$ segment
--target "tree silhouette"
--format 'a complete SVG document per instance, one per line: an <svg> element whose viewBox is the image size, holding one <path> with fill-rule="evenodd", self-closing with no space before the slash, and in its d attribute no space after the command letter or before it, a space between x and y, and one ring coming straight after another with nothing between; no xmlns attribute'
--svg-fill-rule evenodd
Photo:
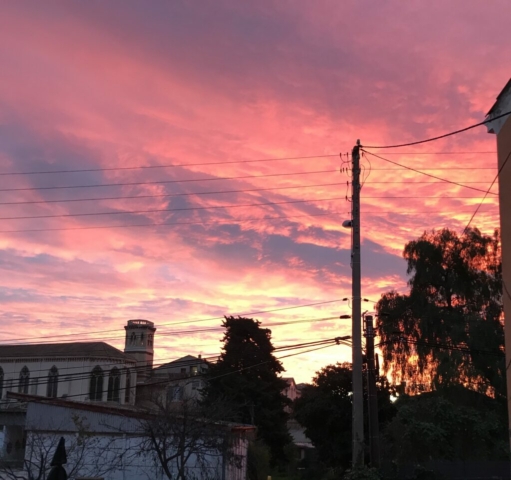
<svg viewBox="0 0 511 480"><path fill-rule="evenodd" d="M409 242L405 247L403 255L408 265L410 293L403 295L393 291L383 295L377 305L378 317L377 327L380 336L384 371L392 376L395 383L406 382L406 392L415 393L456 385L461 385L491 396L505 396L505 376L501 262L499 234L497 230L493 236L484 235L475 227L460 236L448 229L423 234L419 239Z"/></svg>
<svg viewBox="0 0 511 480"><path fill-rule="evenodd" d="M224 398L233 408L229 419L257 426L258 436L269 446L273 465L285 459L284 447L292 441L286 425L288 415L284 409L290 402L282 393L287 383L278 375L284 370L282 365L273 354L274 348L271 342L271 331L261 327L259 321L247 318L230 316L225 318L223 325L225 329L222 352L217 363L210 365L207 375L208 384L204 390L204 403L213 404Z"/></svg>

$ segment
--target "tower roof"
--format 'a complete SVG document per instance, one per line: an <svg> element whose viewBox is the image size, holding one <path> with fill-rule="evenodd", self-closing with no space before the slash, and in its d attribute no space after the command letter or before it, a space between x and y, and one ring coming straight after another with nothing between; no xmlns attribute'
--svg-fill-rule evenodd
<svg viewBox="0 0 511 480"><path fill-rule="evenodd" d="M153 322L143 319L131 319L133 320L128 320L127 325L124 327L126 330L134 328L146 328L155 331L156 329Z"/></svg>

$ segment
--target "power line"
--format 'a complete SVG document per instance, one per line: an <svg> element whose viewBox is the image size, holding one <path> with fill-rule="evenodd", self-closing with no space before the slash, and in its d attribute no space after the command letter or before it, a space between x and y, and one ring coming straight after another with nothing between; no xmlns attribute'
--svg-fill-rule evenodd
<svg viewBox="0 0 511 480"><path fill-rule="evenodd" d="M0 205L17 205L40 204L65 203L93 201L115 200L136 199L157 198L206 195L221 194L239 193L258 192L267 191L309 188L315 187L338 186L343 185L343 183L321 183L319 184L314 184L291 186L281 187L261 188L232 190L224 190L204 192L179 193L167 194L144 195L124 196L104 197L86 198L72 199L50 200L22 201L14 202L0 202Z"/></svg>
<svg viewBox="0 0 511 480"><path fill-rule="evenodd" d="M194 335L198 333L209 333L224 332L224 326L213 326L211 327L206 327L193 329L177 330L172 330L167 332L159 333L157 337L174 336L179 336ZM292 320L288 321L275 322L261 325L264 328L268 328L272 327L303 323L311 323L335 320L339 320L338 316L334 316L332 317L327 317L311 319ZM55 336L50 336L51 340L45 341L39 341L36 343L31 344L33 345L55 345ZM100 341L111 340L115 340L124 338L124 334L120 331L118 335L107 337L102 337ZM11 339L6 341L15 343L4 343L3 345L13 346L25 344L23 343L16 343L19 341ZM88 337L78 339L80 340L99 341L96 339ZM39 339L44 338L49 338L47 337L39 337Z"/></svg>
<svg viewBox="0 0 511 480"><path fill-rule="evenodd" d="M22 220L33 219L64 218L75 217L98 216L128 214L134 214L157 213L167 212L188 211L205 210L225 208L231 208L252 207L289 204L313 202L319 202L335 200L341 200L345 197L330 197L332 198L305 200L292 200L277 202L256 203L246 204L236 204L218 205L199 207L188 207L164 209L133 210L106 212L77 213L73 214L63 214L31 216L0 217L0 220Z"/></svg>
<svg viewBox="0 0 511 480"><path fill-rule="evenodd" d="M297 309L341 302L345 299L335 299L332 300L282 307L249 312L228 314L227 316L236 316L247 317L264 314ZM186 324L217 320L223 320L225 316L219 316L215 317L211 317L203 319L190 319L178 322L171 322L156 324L157 328L160 328L164 326L172 326L182 324ZM77 336L78 335L101 334L119 331L118 327L117 329L104 330L88 332L56 335L52 334L50 338L57 338ZM29 339L39 339L43 337L38 336L36 337L28 337L24 339L11 339L8 341L21 341Z"/></svg>
<svg viewBox="0 0 511 480"><path fill-rule="evenodd" d="M315 170L317 171L299 172L292 172L271 174L255 175L249 175L233 177L220 177L193 179L171 180L148 182L110 183L112 184L89 184L83 185L61 186L39 187L8 188L0 189L0 192L31 191L53 190L70 189L107 187L126 186L157 185L165 184L186 183L194 182L217 181L230 180L249 179L275 177L313 174L328 173L335 173L335 170Z"/></svg>
<svg viewBox="0 0 511 480"><path fill-rule="evenodd" d="M232 190L222 190L202 192L177 193L169 194L139 195L128 196L94 197L73 199L39 200L0 202L0 205L16 206L17 205L26 205L72 203L94 201L123 200L157 198L168 198L190 196L215 195L237 193L247 193L282 190L299 189L303 189L317 187L341 186L345 183L321 183L317 184L300 185L281 187L261 188ZM444 184L444 181L414 181L400 180L398 181L367 181L363 184ZM486 182L479 181L477 182L463 182L466 184L481 184Z"/></svg>
<svg viewBox="0 0 511 480"><path fill-rule="evenodd" d="M415 155L419 156L422 155L454 155L485 154L495 154L498 152L492 151L464 151L466 152L461 151L449 152L441 151L443 152L386 152L386 155ZM377 148L375 147L365 147L368 148Z"/></svg>
<svg viewBox="0 0 511 480"><path fill-rule="evenodd" d="M426 143L434 141L445 138L462 133L496 120L502 118L511 114L511 111L510 111L497 116L469 126L464 128L434 137L418 141L401 144L382 146L365 146L365 148L383 149L392 148L398 148Z"/></svg>
<svg viewBox="0 0 511 480"><path fill-rule="evenodd" d="M45 174L85 173L111 171L137 170L144 169L173 168L180 167L182 168L200 166L238 164L276 161L314 159L323 158L337 157L339 154L328 154L324 155L303 156L291 157L268 158L262 159L226 161L193 163L175 164L147 165L142 165L123 167L94 168L66 170L38 171L12 172L1 172L0 176L28 175Z"/></svg>
<svg viewBox="0 0 511 480"><path fill-rule="evenodd" d="M438 171L436 170L444 171L459 170L463 171L467 170L471 171L472 170L496 170L492 167L436 167L434 168L421 168L420 174L424 171ZM385 171L401 171L401 168L372 168L372 170ZM402 168L408 168L403 165ZM371 152L366 152L369 153Z"/></svg>
<svg viewBox="0 0 511 480"><path fill-rule="evenodd" d="M345 345L347 341L339 337L337 337L329 340L325 340L325 345L313 349L286 355L275 358L278 360L306 353L328 347L341 344ZM213 377L208 378L209 381L214 380L229 375L239 373L243 371L263 365L274 360L270 360L238 369ZM167 379L155 382L151 382L151 386L158 385L163 385L173 383ZM204 376L204 374L199 374L197 375L191 375L188 377L181 378L178 380L197 379ZM69 395L65 398L77 397L81 397L88 394L86 393ZM125 387L119 387L119 392L128 389ZM90 378L90 371L85 378ZM0 402L2 404L7 404L11 402ZM48 378L47 376L39 378Z"/></svg>
<svg viewBox="0 0 511 480"><path fill-rule="evenodd" d="M380 211L376 210L372 211L362 211L361 214L386 214L405 215L424 214L422 213L435 214L439 213L450 214L468 213L472 212L472 209L468 210L462 210L456 209L458 210L434 210L398 211L393 210L391 211ZM487 202L486 206L497 207L499 204L488 204ZM489 214L491 212L485 212Z"/></svg>
<svg viewBox="0 0 511 480"><path fill-rule="evenodd" d="M202 166L255 163L278 161L301 160L338 157L338 154L326 154L320 155L289 157L266 158L262 159L208 162L172 164L148 165L139 165L123 167L93 168L88 168L65 170L51 170L29 171L7 172L0 172L0 176L17 176L26 175L49 174L86 173L113 171L119 171L142 170L164 168L182 168ZM465 151L457 151L453 152L387 152L388 155L457 155L480 154L495 154L495 151L481 151L477 152Z"/></svg>
<svg viewBox="0 0 511 480"><path fill-rule="evenodd" d="M448 183L472 190L481 192L486 193L486 190L481 189L473 187L460 183L430 174L420 170L400 164L400 163L390 160L368 151L364 149L363 152L373 156L380 159L384 161L398 166L405 169L439 180L443 182Z"/></svg>
<svg viewBox="0 0 511 480"><path fill-rule="evenodd" d="M164 209L133 210L106 212L95 212L83 213L46 215L32 216L24 216L0 217L0 220L18 220L37 219L60 218L99 216L127 214L136 214L155 213L170 212L185 211L206 210L224 208L230 208L253 207L313 202L317 202L341 200L345 197L329 197L331 198L320 199L292 200L277 202L273 202L246 204L235 204L219 205L199 207L188 207ZM365 196L364 198L386 199L399 198L397 199L408 198L420 199L427 198L436 198L441 199L445 198L458 199L478 199L481 197L459 196L436 196L422 195L420 196Z"/></svg>
<svg viewBox="0 0 511 480"><path fill-rule="evenodd" d="M183 222L139 224L105 225L77 227L59 227L51 228L29 229L0 230L0 233L30 233L41 232L64 231L86 230L107 229L142 228L153 228L192 225L202 226L219 225L227 225L233 222L247 222L267 220L285 220L301 218L320 217L332 216L340 212L327 212L325 213L298 215L288 215L268 217L250 217L238 219L234 219L223 223L219 221L211 222ZM469 213L469 211L455 210L457 211L431 210L405 211L399 212L393 210L391 211L362 211L361 214L394 214L399 215L423 213ZM397 197L366 197L364 198L385 199L401 199L405 198L412 199L430 198L437 199L442 199L446 198L453 199L478 199L478 197L444 197ZM483 205L494 207L498 205L492 204L485 204Z"/></svg>
<svg viewBox="0 0 511 480"><path fill-rule="evenodd" d="M283 352L293 350L299 350L311 347L316 347L322 345L330 345L338 344L339 338L333 338L304 343L283 346L274 348L272 352ZM176 359L178 360L156 364L153 369L168 365L173 368L194 365L201 361L208 362L219 358L220 354L210 356L193 361ZM58 375L56 383L65 383L70 381L85 380L91 378L91 370L84 372L80 372ZM143 366L123 367L118 363L102 364L99 366L108 366L112 365L120 371L125 372L128 370L132 372L143 370L147 367ZM30 381L48 380L48 373L37 377L29 376ZM29 370L29 373L36 372L49 372L50 368L46 369ZM57 371L65 370L65 366ZM192 378L200 376L198 375L192 375ZM67 367L70 368L82 368L80 367ZM83 393L76 396L83 396ZM4 377L4 381L9 379ZM167 378L165 382L170 382ZM15 378L10 380L17 380ZM342 340L347 343L346 340ZM286 358L286 356L280 358Z"/></svg>
<svg viewBox="0 0 511 480"><path fill-rule="evenodd" d="M405 198L410 199L470 199L477 200L485 197L461 196L457 196L443 195L439 196L431 195L424 195L402 196L390 196L386 195L382 196L364 196L365 199L371 198L372 199L401 199ZM499 195L496 192L495 195Z"/></svg>
<svg viewBox="0 0 511 480"><path fill-rule="evenodd" d="M414 184L440 184L444 185L447 183L444 181L418 181L410 180L412 181L406 180L390 180L386 181L365 181L364 184L409 184L407 185ZM467 181L469 182L464 182L464 184L487 184L487 181Z"/></svg>
<svg viewBox="0 0 511 480"><path fill-rule="evenodd" d="M162 208L151 209L147 210L126 210L111 212L70 213L54 215L24 215L12 217L0 217L0 220L35 220L45 218L65 218L84 217L114 215L122 215L148 213L177 212L200 210L208 210L220 208L229 208L256 207L274 205L284 205L297 203L318 202L326 202L332 200L343 200L343 197L330 197L328 198L321 198L305 200L286 200L281 202L249 203L221 205L213 205L205 207ZM482 197L455 196L437 195L414 195L408 196L404 195L386 195L374 196L370 195L363 198L391 199L395 198L400 199L406 198L411 199L438 198L439 199L449 198L456 199L468 199L477 200Z"/></svg>
<svg viewBox="0 0 511 480"><path fill-rule="evenodd" d="M229 224L217 222L184 222L162 223L140 224L105 225L77 227L60 227L52 228L30 229L8 230L0 230L0 233L16 233L64 231L84 230L107 229L132 228L146 228L163 227L185 225L199 225L204 226L208 225ZM298 215L288 215L269 217L252 217L237 219L232 219L231 222L257 221L266 220L278 220L296 218L304 218L325 216L329 216L335 214L335 212L326 212L325 213Z"/></svg>
<svg viewBox="0 0 511 480"><path fill-rule="evenodd" d="M183 366L196 365L198 360L202 360L206 362L214 360L218 358L220 354L212 354L193 359L194 360L180 358L172 360L175 357L167 357L159 358L159 362L153 365L153 370L162 366L171 364L173 368ZM317 341L301 343L291 345L275 346L273 351L284 351L313 346L337 340L334 338L332 339L325 339ZM147 369L143 364L138 366L123 367L119 370L129 370L134 372ZM82 369L83 365L68 367L58 367L59 377L62 372L70 370ZM78 372L66 374L66 379L74 376L85 375L89 376L91 372ZM45 352L44 356L53 356L56 360L62 358L62 354L55 352ZM110 363L102 363L101 367L119 367L119 358L117 361ZM31 369L30 374L37 372L49 372L50 368ZM39 378L46 378L46 376L36 377ZM78 343L89 343L87 342L75 342ZM344 341L348 344L350 341ZM31 377L32 381L35 378Z"/></svg>
<svg viewBox="0 0 511 480"><path fill-rule="evenodd" d="M463 231L462 235L464 235L467 231L472 221L478 212L483 203L497 179L506 165L511 155L511 151L510 151L507 156L502 165L499 169L495 177L489 187L485 195L477 207Z"/></svg>

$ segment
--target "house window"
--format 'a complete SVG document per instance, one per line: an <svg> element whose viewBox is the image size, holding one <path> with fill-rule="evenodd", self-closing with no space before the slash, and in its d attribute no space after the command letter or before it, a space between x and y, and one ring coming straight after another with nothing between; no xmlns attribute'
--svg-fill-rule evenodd
<svg viewBox="0 0 511 480"><path fill-rule="evenodd" d="M101 401L103 393L103 380L104 376L103 371L98 365L92 371L91 375L90 382L89 396L91 401Z"/></svg>
<svg viewBox="0 0 511 480"><path fill-rule="evenodd" d="M172 386L168 388L167 393L167 404L173 402L177 402L182 400L183 398L183 388L180 386Z"/></svg>
<svg viewBox="0 0 511 480"><path fill-rule="evenodd" d="M149 334L148 337L148 346L153 346L153 334Z"/></svg>
<svg viewBox="0 0 511 480"><path fill-rule="evenodd" d="M131 345L135 345L136 341L136 333L134 332L132 332L130 338L130 343Z"/></svg>
<svg viewBox="0 0 511 480"><path fill-rule="evenodd" d="M52 367L49 371L48 375L47 388L47 392L46 397L56 398L58 393L58 379L59 375L58 370L56 366L52 366Z"/></svg>
<svg viewBox="0 0 511 480"><path fill-rule="evenodd" d="M19 376L19 380L18 391L20 393L28 394L29 383L30 375L28 368L24 366L21 371Z"/></svg>
<svg viewBox="0 0 511 480"><path fill-rule="evenodd" d="M143 347L144 343L144 333L141 333L140 336L140 345L142 345Z"/></svg>
<svg viewBox="0 0 511 480"><path fill-rule="evenodd" d="M0 399L1 399L3 395L3 391L4 375L3 369L0 366Z"/></svg>
<svg viewBox="0 0 511 480"><path fill-rule="evenodd" d="M108 384L107 401L118 402L119 404L120 398L120 373L118 368L114 367L110 372L109 377Z"/></svg>
<svg viewBox="0 0 511 480"><path fill-rule="evenodd" d="M126 375L125 394L125 401L124 399L125 404L129 404L130 403L131 385L131 373L129 369L127 369L126 371Z"/></svg>
<svg viewBox="0 0 511 480"><path fill-rule="evenodd" d="M193 366L190 368L190 372L192 376L196 376L198 373L198 368L197 366Z"/></svg>

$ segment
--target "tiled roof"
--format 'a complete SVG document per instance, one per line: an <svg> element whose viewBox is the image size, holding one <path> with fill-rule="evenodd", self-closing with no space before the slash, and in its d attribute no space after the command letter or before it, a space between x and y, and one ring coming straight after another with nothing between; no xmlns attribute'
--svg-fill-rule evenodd
<svg viewBox="0 0 511 480"><path fill-rule="evenodd" d="M75 342L71 343L39 344L0 345L0 359L25 358L73 357L86 358L112 358L130 361L135 361L133 358L114 347L104 342Z"/></svg>

